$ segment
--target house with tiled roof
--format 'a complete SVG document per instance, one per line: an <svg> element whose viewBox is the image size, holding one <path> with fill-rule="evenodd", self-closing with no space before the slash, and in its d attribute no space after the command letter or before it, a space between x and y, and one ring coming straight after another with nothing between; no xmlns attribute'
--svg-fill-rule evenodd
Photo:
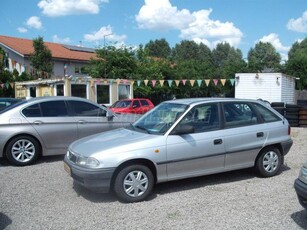
<svg viewBox="0 0 307 230"><path fill-rule="evenodd" d="M95 50L90 48L87 48L79 46L74 46L68 45L49 42L44 42L44 45L51 51L53 63L53 69L52 78L56 78L61 77L74 75L78 76L84 74L84 67L89 63L90 59L96 57ZM4 49L7 56L8 61L6 66L10 71L17 70L20 74L25 71L28 73L33 73L34 70L31 65L30 57L34 51L33 44L33 40L21 38L12 37L0 35L0 46Z"/></svg>
<svg viewBox="0 0 307 230"><path fill-rule="evenodd" d="M43 43L52 52L53 70L51 78L45 78L45 73L40 73L40 78L36 80L23 82L15 82L15 97L20 98L46 96L74 96L86 98L100 104L111 105L117 100L124 98L133 98L133 81L117 79L94 79L84 73L84 68L89 62L91 58L95 58L96 54L94 49L48 42ZM33 44L33 40L0 35L0 47L4 49L6 55L7 67L12 72L15 68L20 74L25 71L28 73L34 73L31 64L30 57L34 51Z"/></svg>

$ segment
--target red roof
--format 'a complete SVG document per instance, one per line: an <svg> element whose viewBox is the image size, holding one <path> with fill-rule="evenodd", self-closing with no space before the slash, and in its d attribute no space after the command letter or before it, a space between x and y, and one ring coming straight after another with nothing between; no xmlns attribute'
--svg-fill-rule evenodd
<svg viewBox="0 0 307 230"><path fill-rule="evenodd" d="M45 46L51 51L52 55L53 58L58 59L66 59L84 61L88 61L92 58L96 58L96 54L92 52L80 51L72 49L65 47L65 45L61 44L48 42L44 42ZM5 36L0 35L0 44L2 44L19 53L25 56L30 56L34 51L33 44L33 40L13 37ZM75 47L78 49L77 45ZM71 47L73 46L68 46Z"/></svg>

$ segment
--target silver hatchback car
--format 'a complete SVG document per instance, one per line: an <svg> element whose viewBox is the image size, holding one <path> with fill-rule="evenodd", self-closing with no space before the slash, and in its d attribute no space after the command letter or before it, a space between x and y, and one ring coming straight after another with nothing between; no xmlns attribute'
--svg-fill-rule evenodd
<svg viewBox="0 0 307 230"><path fill-rule="evenodd" d="M128 128L124 129L118 129L90 136L76 141L70 145L64 160L64 167L75 182L91 190L99 192L107 192L112 188L119 199L125 202L135 202L144 200L152 191L154 185L158 183L240 169L254 167L262 177L268 177L276 175L279 171L284 161L284 157L289 151L293 143L290 134L290 127L288 121L277 112L260 101L231 99L212 98L208 99L198 98L167 101L162 103L147 113Z"/></svg>
<svg viewBox="0 0 307 230"><path fill-rule="evenodd" d="M65 154L69 145L77 139L97 133L117 128L127 126L138 118L136 115L132 116L116 115L106 108L92 102L88 100L76 97L39 97L19 102L1 111L0 112L0 157L6 156L10 163L21 166L32 164L40 154L45 156L52 155Z"/></svg>

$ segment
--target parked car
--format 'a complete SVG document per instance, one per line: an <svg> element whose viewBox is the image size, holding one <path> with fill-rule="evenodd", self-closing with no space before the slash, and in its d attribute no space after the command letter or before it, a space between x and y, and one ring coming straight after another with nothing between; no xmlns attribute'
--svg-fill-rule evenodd
<svg viewBox="0 0 307 230"><path fill-rule="evenodd" d="M167 101L162 103L144 115L128 128L105 132L78 140L71 144L64 159L64 167L75 182L93 191L107 192L112 188L120 200L127 202L135 202L144 200L152 191L154 184L169 181L252 167L254 167L262 177L270 177L275 175L279 172L284 160L284 156L288 153L293 143L290 135L291 129L286 119L273 109L256 100L225 99L217 98L204 99L198 98Z"/></svg>
<svg viewBox="0 0 307 230"><path fill-rule="evenodd" d="M143 114L154 108L154 106L152 102L148 99L142 98L136 98L132 99L123 99L115 102L109 109L114 112L117 113L128 113L139 114Z"/></svg>
<svg viewBox="0 0 307 230"><path fill-rule="evenodd" d="M305 162L301 168L299 175L299 177L295 180L294 187L298 197L298 199L301 205L306 209L307 209L307 162Z"/></svg>
<svg viewBox="0 0 307 230"><path fill-rule="evenodd" d="M23 99L11 98L0 98L0 111L22 100Z"/></svg>
<svg viewBox="0 0 307 230"><path fill-rule="evenodd" d="M93 134L127 125L136 120L137 116L127 116L117 115L103 107L88 100L75 97L39 97L21 101L4 110L0 111L0 157L6 156L10 163L21 166L32 164L36 159L40 155L46 156L50 155L65 154L70 143L77 139Z"/></svg>

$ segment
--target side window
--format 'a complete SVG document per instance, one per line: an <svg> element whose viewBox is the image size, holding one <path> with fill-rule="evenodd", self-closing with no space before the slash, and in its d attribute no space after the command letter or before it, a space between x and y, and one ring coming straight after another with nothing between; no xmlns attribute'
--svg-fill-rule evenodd
<svg viewBox="0 0 307 230"><path fill-rule="evenodd" d="M278 116L268 109L263 106L259 104L256 104L255 102L255 106L265 123L278 121L281 120Z"/></svg>
<svg viewBox="0 0 307 230"><path fill-rule="evenodd" d="M248 103L240 102L232 102L228 103L224 103L224 107L225 127L227 128L245 126L256 124L258 123L256 114L252 107Z"/></svg>
<svg viewBox="0 0 307 230"><path fill-rule="evenodd" d="M140 100L140 101L143 107L144 106L149 106L149 103L145 100Z"/></svg>
<svg viewBox="0 0 307 230"><path fill-rule="evenodd" d="M48 102L44 102L40 103L42 114L43 117L59 117L68 116L68 114L65 102L63 101L52 101Z"/></svg>
<svg viewBox="0 0 307 230"><path fill-rule="evenodd" d="M181 122L181 124L190 124L194 126L194 129L195 133L204 132L219 129L220 125L220 122L218 110L218 106L215 102L214 104L205 104L196 106L189 111L186 115Z"/></svg>
<svg viewBox="0 0 307 230"><path fill-rule="evenodd" d="M140 104L138 100L134 100L133 103L133 108L137 108L140 107Z"/></svg>
<svg viewBox="0 0 307 230"><path fill-rule="evenodd" d="M102 116L106 116L106 111L90 103L85 102L81 101L69 101L73 114L73 116L88 116L93 117Z"/></svg>
<svg viewBox="0 0 307 230"><path fill-rule="evenodd" d="M36 104L32 105L22 110L23 115L27 117L41 117L41 113L39 104Z"/></svg>

